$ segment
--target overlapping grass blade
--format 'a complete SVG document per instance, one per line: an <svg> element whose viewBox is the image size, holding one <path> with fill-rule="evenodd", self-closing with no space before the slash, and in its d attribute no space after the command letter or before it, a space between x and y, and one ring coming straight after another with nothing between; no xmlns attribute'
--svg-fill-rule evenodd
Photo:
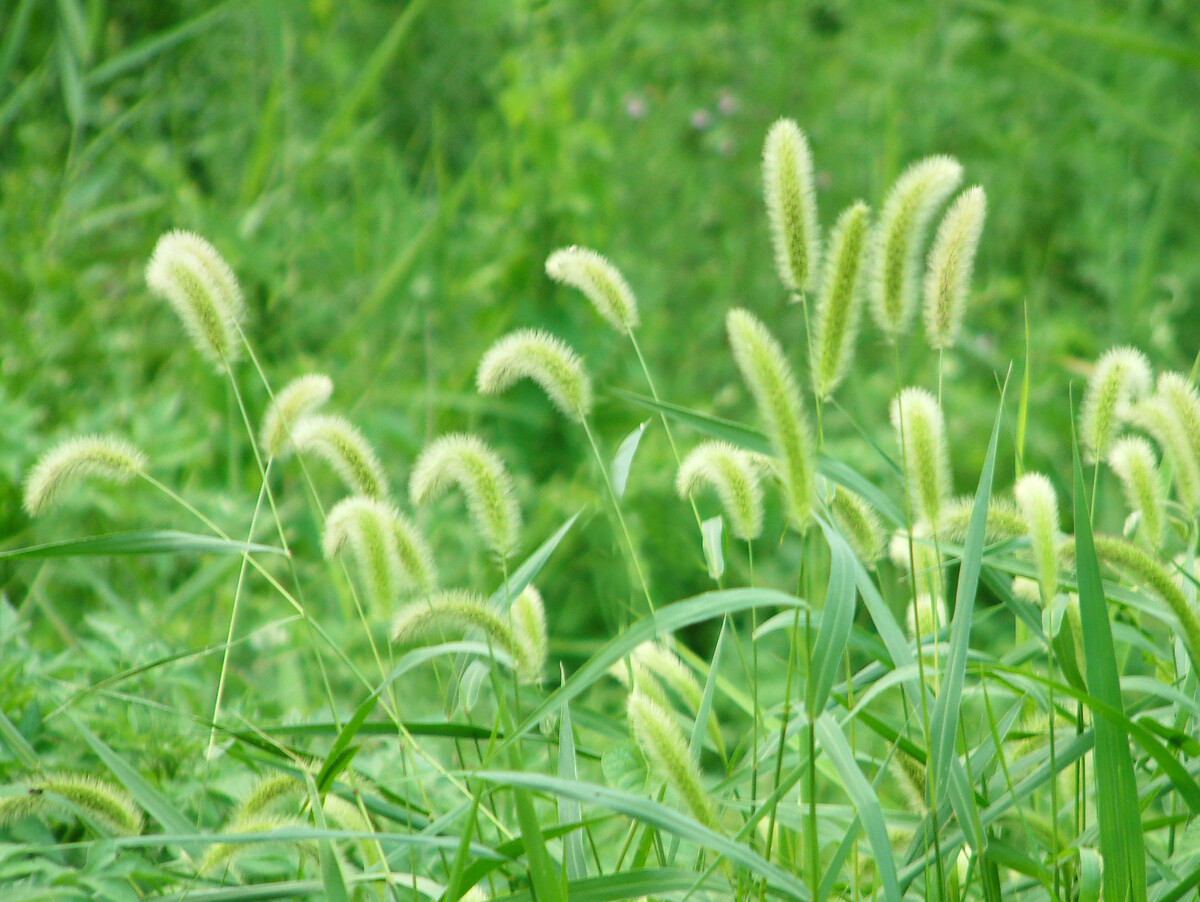
<svg viewBox="0 0 1200 902"><path fill-rule="evenodd" d="M812 671L809 683L810 710L817 712L823 710L832 687L837 680L843 661L855 615L857 593L855 588L853 563L854 553L834 527L819 515L817 520L823 532L831 554L830 568L824 607L821 613L821 621L812 653Z"/></svg>
<svg viewBox="0 0 1200 902"><path fill-rule="evenodd" d="M25 559L95 556L123 556L157 554L203 553L232 554L285 554L283 549L268 545L224 539L214 536L171 530L139 530L51 542L0 551L0 559Z"/></svg>

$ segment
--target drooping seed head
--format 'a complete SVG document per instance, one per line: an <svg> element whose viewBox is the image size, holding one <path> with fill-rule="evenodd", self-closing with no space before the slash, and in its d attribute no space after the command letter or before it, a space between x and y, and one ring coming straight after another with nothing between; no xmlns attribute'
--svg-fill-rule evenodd
<svg viewBox="0 0 1200 902"><path fill-rule="evenodd" d="M660 641L648 641L638 645L631 656L635 666L643 668L674 691L694 714L699 707L702 699L702 690L694 673L677 654Z"/></svg>
<svg viewBox="0 0 1200 902"><path fill-rule="evenodd" d="M127 441L105 435L89 435L67 439L45 453L28 474L25 484L23 504L24 510L31 516L37 516L61 501L81 480L91 477L122 485L145 472L148 462L146 455Z"/></svg>
<svg viewBox="0 0 1200 902"><path fill-rule="evenodd" d="M205 853L196 864L197 873L203 875L216 875L230 872L240 874L240 860L256 846L249 842L210 842ZM220 831L220 835L234 837L243 834L259 834L304 826L302 821L294 815L279 813L260 813L248 815L230 822ZM301 849L312 852L316 843L300 843Z"/></svg>
<svg viewBox="0 0 1200 902"><path fill-rule="evenodd" d="M1165 495L1156 457L1150 443L1141 437L1127 436L1114 443L1108 455L1108 463L1120 481L1129 509L1138 515L1142 534L1153 547L1159 547L1165 536Z"/></svg>
<svg viewBox="0 0 1200 902"><path fill-rule="evenodd" d="M280 457L291 448L291 431L301 419L321 408L331 397L333 390L332 380L326 375L315 373L295 378L276 393L264 416L260 431L260 444L269 457Z"/></svg>
<svg viewBox="0 0 1200 902"><path fill-rule="evenodd" d="M1156 388L1156 395L1164 399L1170 407L1182 429L1193 457L1200 466L1200 397L1190 379L1181 373L1168 372L1160 374Z"/></svg>
<svg viewBox="0 0 1200 902"><path fill-rule="evenodd" d="M213 246L201 237L185 231L176 230L163 235L157 242L146 270L146 280L152 292L168 301L179 317L197 349L222 372L241 355L241 324L245 316L242 294L232 270Z"/></svg>
<svg viewBox="0 0 1200 902"><path fill-rule="evenodd" d="M784 287L793 292L808 290L818 268L819 240L812 156L805 134L793 120L780 119L771 126L766 137L763 154L763 187L777 270Z"/></svg>
<svg viewBox="0 0 1200 902"><path fill-rule="evenodd" d="M406 606L393 621L393 640L401 644L411 643L434 630L477 630L493 648L506 654L514 663L518 674L533 679L540 679L537 663L529 658L527 649L518 639L510 621L491 610L482 596L468 590L452 589L433 593L429 598Z"/></svg>
<svg viewBox="0 0 1200 902"><path fill-rule="evenodd" d="M948 445L944 433L944 422L941 408L932 394L922 388L910 387L902 391L892 403L890 414L901 448L906 485L912 510L915 516L936 529L944 504L949 498L952 485L951 480Z"/></svg>
<svg viewBox="0 0 1200 902"><path fill-rule="evenodd" d="M1026 524L1016 504L1008 498L992 496L988 504L985 536L986 542L996 542L1017 538L1026 534ZM974 497L967 495L953 499L943 506L937 533L939 540L957 543L965 541L974 507Z"/></svg>
<svg viewBox="0 0 1200 902"><path fill-rule="evenodd" d="M869 208L860 200L842 212L834 226L825 260L824 270L815 310L812 371L814 391L819 399L829 398L844 379L853 358L854 345L861 319L863 300L862 281L869 226Z"/></svg>
<svg viewBox="0 0 1200 902"><path fill-rule="evenodd" d="M705 442L693 449L684 459L677 474L676 489L681 498L689 497L706 486L715 489L733 534L746 541L751 541L761 534L763 515L763 496L758 469L747 452L726 442L713 440Z"/></svg>
<svg viewBox="0 0 1200 902"><path fill-rule="evenodd" d="M1043 604L1048 605L1055 597L1058 581L1059 513L1056 493L1052 483L1044 474L1030 472L1021 476L1014 486L1014 496L1026 526L1026 532L1029 537Z"/></svg>
<svg viewBox="0 0 1200 902"><path fill-rule="evenodd" d="M1161 449L1170 467L1180 499L1187 508L1194 512L1200 509L1200 465L1197 461L1184 427L1173 405L1165 398L1157 394L1137 402L1131 409L1129 419L1134 424L1150 433Z"/></svg>
<svg viewBox="0 0 1200 902"><path fill-rule="evenodd" d="M513 602L509 612L510 619L516 640L522 646L524 658L529 662L529 673L525 675L532 681L539 679L544 672L548 659L548 637L544 601L539 591L533 586L529 584Z"/></svg>
<svg viewBox="0 0 1200 902"><path fill-rule="evenodd" d="M839 531L862 562L869 565L878 559L883 553L886 538L878 514L863 498L839 485L830 503L830 509Z"/></svg>
<svg viewBox="0 0 1200 902"><path fill-rule="evenodd" d="M376 611L390 610L401 594L402 566L397 545L395 524L399 514L393 506L380 500L363 496L355 496L341 501L330 511L326 520L323 542L325 556L330 559L339 556L348 548L365 587L367 596Z"/></svg>
<svg viewBox="0 0 1200 902"><path fill-rule="evenodd" d="M976 254L982 233L986 211L986 196L982 187L976 186L963 192L950 207L938 228L929 258L925 282L925 332L931 347L938 349L951 347L957 342L967 303Z"/></svg>
<svg viewBox="0 0 1200 902"><path fill-rule="evenodd" d="M914 163L896 181L885 200L873 240L871 291L872 309L876 324L893 342L908 329L915 311L918 291L918 270L924 238L933 215L957 187L962 178L962 166L949 156L934 156Z"/></svg>
<svg viewBox="0 0 1200 902"><path fill-rule="evenodd" d="M591 410L592 392L590 380L578 355L562 341L542 330L524 329L503 336L486 352L479 365L476 382L479 393L489 395L504 392L522 378L533 379L546 393L552 402L566 417L581 423Z"/></svg>
<svg viewBox="0 0 1200 902"><path fill-rule="evenodd" d="M693 818L703 825L712 827L715 820L709 798L703 787L698 766L691 756L684 734L670 712L659 703L636 689L630 695L626 707L632 735L643 753L671 788L683 799Z"/></svg>
<svg viewBox="0 0 1200 902"><path fill-rule="evenodd" d="M810 432L802 410L796 380L780 346L761 321L745 310L735 309L728 313L726 321L729 340L737 366L754 399L760 415L766 423L768 436L778 460L786 510L794 527L802 531L808 527L811 516L814 489L815 455Z"/></svg>
<svg viewBox="0 0 1200 902"><path fill-rule="evenodd" d="M144 827L144 815L128 792L115 784L86 774L60 772L41 775L28 779L27 791L18 795L0 797L0 829L29 815L62 814L73 815L77 809L90 821L106 833L115 836L138 836Z"/></svg>
<svg viewBox="0 0 1200 902"><path fill-rule="evenodd" d="M303 417L291 427L292 442L295 449L302 453L313 453L328 463L352 492L374 498L384 498L390 491L389 479L372 446L358 429L344 418L339 416L315 414Z"/></svg>
<svg viewBox="0 0 1200 902"><path fill-rule="evenodd" d="M1128 418L1132 404L1151 390L1152 378L1149 363L1144 354L1133 347L1114 347L1105 352L1099 359L1087 384L1082 401L1079 422L1079 438L1088 463L1096 463L1104 458L1122 423Z"/></svg>
<svg viewBox="0 0 1200 902"><path fill-rule="evenodd" d="M422 505L438 497L452 486L456 486L464 493L472 522L489 547L501 558L509 557L518 547L521 524L521 518L511 477L498 455L477 436L458 433L443 436L431 443L420 453L412 472L409 485L410 497L415 505Z"/></svg>
<svg viewBox="0 0 1200 902"><path fill-rule="evenodd" d="M546 261L545 270L551 279L579 290L589 299L599 314L621 333L628 334L637 328L639 322L636 298L619 270L604 257L593 250L572 246L553 252Z"/></svg>

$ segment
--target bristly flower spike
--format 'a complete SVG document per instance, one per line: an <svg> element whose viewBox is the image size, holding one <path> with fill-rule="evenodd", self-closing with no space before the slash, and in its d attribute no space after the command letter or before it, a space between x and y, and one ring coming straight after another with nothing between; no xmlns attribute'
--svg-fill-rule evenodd
<svg viewBox="0 0 1200 902"><path fill-rule="evenodd" d="M982 187L976 186L963 192L949 208L939 227L929 256L925 285L925 332L931 347L938 350L954 346L960 333L968 298L976 254L982 233L986 211L986 196Z"/></svg>
<svg viewBox="0 0 1200 902"><path fill-rule="evenodd" d="M1157 394L1143 399L1131 408L1130 421L1150 433L1161 448L1168 463L1182 502L1192 512L1200 510L1200 468L1184 428L1174 408L1166 398Z"/></svg>
<svg viewBox="0 0 1200 902"><path fill-rule="evenodd" d="M441 495L452 485L459 487L466 497L469 514L477 530L494 553L504 560L518 548L521 518L511 477L499 456L475 435L457 433L443 436L426 446L417 459L410 478L409 491L414 505L422 505Z"/></svg>
<svg viewBox="0 0 1200 902"><path fill-rule="evenodd" d="M1082 399L1079 423L1079 437L1088 463L1096 463L1105 457L1121 423L1128 418L1131 404L1151 390L1152 378L1149 362L1141 351L1131 347L1114 347L1105 352L1099 359L1088 382Z"/></svg>
<svg viewBox="0 0 1200 902"><path fill-rule="evenodd" d="M873 315L878 326L892 342L908 329L915 310L918 291L918 270L921 246L930 221L936 211L959 185L962 175L962 166L950 156L935 156L919 161L908 168L892 187L884 203L873 241L871 292Z"/></svg>
<svg viewBox="0 0 1200 902"><path fill-rule="evenodd" d="M911 387L903 390L892 403L890 413L891 421L901 445L906 484L912 509L918 519L936 529L938 525L943 506L949 498L951 489L951 476L948 447L944 432L943 414L937 400L923 388Z"/></svg>
<svg viewBox="0 0 1200 902"><path fill-rule="evenodd" d="M29 473L25 483L23 508L31 516L37 516L61 501L72 488L85 478L96 477L120 485L126 484L146 471L148 460L144 453L128 442L111 436L91 435L67 439L44 454Z"/></svg>
<svg viewBox="0 0 1200 902"><path fill-rule="evenodd" d="M1014 486L1014 496L1023 518L1030 541L1043 605L1051 604L1056 592L1058 583L1059 513L1056 493L1050 480L1043 474L1030 472L1021 476Z"/></svg>
<svg viewBox="0 0 1200 902"><path fill-rule="evenodd" d="M630 334L639 324L637 302L632 291L619 270L602 255L593 250L572 246L554 251L546 260L545 269L548 276L555 281L575 288L583 293L591 302L600 316L621 333Z"/></svg>
<svg viewBox="0 0 1200 902"><path fill-rule="evenodd" d="M563 414L576 422L582 422L591 411L592 391L590 380L578 355L561 340L542 330L524 329L510 333L498 340L484 355L478 369L476 383L480 394L490 395L504 392L522 378L529 378L539 385Z"/></svg>
<svg viewBox="0 0 1200 902"><path fill-rule="evenodd" d="M682 798L693 817L701 824L711 827L715 821L708 795L704 789L698 768L692 757L682 731L673 717L661 704L640 691L636 690L630 694L627 705L627 712L633 737L645 755L675 792Z"/></svg>
<svg viewBox="0 0 1200 902"><path fill-rule="evenodd" d="M676 481L676 489L681 498L688 498L706 485L715 489L734 535L745 541L752 541L761 534L763 519L763 494L759 477L759 469L748 453L726 442L713 440L702 443L687 455L679 468Z"/></svg>
<svg viewBox="0 0 1200 902"><path fill-rule="evenodd" d="M390 491L389 479L373 448L360 431L343 417L317 414L304 417L292 427L292 444L301 453L314 453L328 463L352 492L374 498L384 498Z"/></svg>
<svg viewBox="0 0 1200 902"><path fill-rule="evenodd" d="M548 660L548 637L544 601L539 591L532 585L528 585L513 602L509 612L510 619L515 638L523 650L523 656L528 662L528 671L525 675L531 682L540 679Z"/></svg>
<svg viewBox="0 0 1200 902"><path fill-rule="evenodd" d="M378 610L383 610L397 599L406 584L423 591L431 589L436 584L436 571L433 556L424 538L412 523L390 503L362 496L355 496L341 501L330 511L326 521L323 543L325 556L330 559L341 554L348 548L368 590L367 594Z"/></svg>
<svg viewBox="0 0 1200 902"><path fill-rule="evenodd" d="M869 225L869 207L860 201L843 211L833 228L815 310L812 374L814 391L819 399L828 399L844 379L852 359L854 346L861 318L863 297L861 278Z"/></svg>
<svg viewBox="0 0 1200 902"><path fill-rule="evenodd" d="M884 552L886 536L877 513L864 499L842 486L837 486L830 504L830 510L839 529L862 563L869 565L878 559Z"/></svg>
<svg viewBox="0 0 1200 902"><path fill-rule="evenodd" d="M1157 383L1156 394L1165 399L1170 406L1186 438L1194 459L1200 467L1200 397L1190 379L1181 373L1168 372L1160 374Z"/></svg>
<svg viewBox="0 0 1200 902"><path fill-rule="evenodd" d="M780 345L761 322L746 310L734 309L727 314L726 322L728 335L735 361L753 397L760 415L766 422L768 435L780 465L780 478L783 485L785 506L790 519L797 530L804 531L810 523L814 490L815 456L812 439L802 409L796 381Z"/></svg>
<svg viewBox="0 0 1200 902"><path fill-rule="evenodd" d="M1162 481L1154 452L1149 442L1139 437L1128 436L1117 441L1112 447L1108 456L1108 463L1120 481L1129 507L1138 517L1143 535L1155 549L1160 546L1165 536L1166 521L1164 516L1165 500Z"/></svg>
<svg viewBox="0 0 1200 902"><path fill-rule="evenodd" d="M176 312L199 352L214 363L219 371L225 371L241 354L241 324L245 316L243 298L234 273L214 247L200 236L184 231L176 230L163 235L156 245L146 270L147 284L153 292L168 301Z"/></svg>
<svg viewBox="0 0 1200 902"><path fill-rule="evenodd" d="M66 773L51 773L31 778L27 784L27 792L0 798L0 829L27 816L49 813L74 813L79 810L93 823L112 836L137 836L144 827L144 816L131 796L122 787L86 774Z"/></svg>
<svg viewBox="0 0 1200 902"><path fill-rule="evenodd" d="M291 449L291 431L302 418L315 412L327 403L333 392L333 381L324 374L313 373L295 378L276 393L264 416L260 432L260 444L269 457L280 457Z"/></svg>
<svg viewBox="0 0 1200 902"><path fill-rule="evenodd" d="M802 292L810 287L818 268L819 240L812 157L806 136L796 123L789 119L779 119L771 126L766 137L763 154L763 189L778 274L785 288L792 292Z"/></svg>
<svg viewBox="0 0 1200 902"><path fill-rule="evenodd" d="M426 600L406 606L393 622L393 640L402 644L409 643L434 630L450 628L465 630L477 630L483 634L490 646L511 658L518 673L524 677L535 680L541 678L538 663L529 657L530 649L518 639L511 622L490 609L482 596L467 590L454 589L439 591Z"/></svg>

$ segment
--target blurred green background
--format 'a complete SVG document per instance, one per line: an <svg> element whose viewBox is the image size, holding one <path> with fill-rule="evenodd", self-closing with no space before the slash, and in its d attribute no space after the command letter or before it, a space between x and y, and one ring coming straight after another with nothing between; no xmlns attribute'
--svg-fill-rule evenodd
<svg viewBox="0 0 1200 902"><path fill-rule="evenodd" d="M96 492L95 502L33 527L19 510L19 477L52 439L82 431L117 431L148 448L160 476L230 522L247 522L256 491L253 461L224 386L188 347L172 314L147 293L141 271L158 234L177 226L207 235L240 274L253 316L248 330L275 385L312 368L328 372L339 387L332 407L351 416L375 442L398 486L425 440L448 429L473 428L500 447L518 477L532 545L583 503L603 509L586 444L532 388L487 401L473 393L473 367L489 343L511 327L544 325L581 350L599 386L644 390L634 357L577 294L548 282L541 267L550 250L573 242L599 248L624 271L643 304L642 344L667 399L740 420L751 419L723 339L723 312L733 304L757 310L803 359L801 321L774 276L758 182L762 136L775 117L793 116L809 134L817 162L822 225L858 196L874 205L906 164L929 153L955 154L991 204L963 346L946 358L946 404L961 489L973 485L1004 372L1025 359L1025 310L1031 326L1032 415L1026 461L1050 469L1061 466L1070 382L1111 342L1142 344L1157 364L1188 368L1200 342L1194 299L1200 276L1200 122L1200 21L1190 0L999 2L526 2L519 0L310 3L4 0L0 13L0 527L8 545L136 526L184 523L144 493ZM629 483L632 526L664 600L706 587L693 518L672 492L673 461L655 423ZM625 591L612 530L596 516L551 569L554 633L569 637L595 616L591 598ZM828 418L829 450L870 474L882 467L851 422L881 428L894 384L890 350L867 328L854 375L838 395L849 416ZM458 518L441 518L434 531L447 583L490 581ZM646 414L607 396L598 409L598 430L609 454ZM931 384L937 362L917 339L901 349L905 380ZM286 476L301 551L317 542L298 477ZM135 592L153 600L187 576L187 564L164 563ZM83 601L60 599L64 623L99 594L92 568L78 573ZM36 571L8 566L0 572L11 598L24 598ZM257 412L265 399L248 369L243 380Z"/></svg>

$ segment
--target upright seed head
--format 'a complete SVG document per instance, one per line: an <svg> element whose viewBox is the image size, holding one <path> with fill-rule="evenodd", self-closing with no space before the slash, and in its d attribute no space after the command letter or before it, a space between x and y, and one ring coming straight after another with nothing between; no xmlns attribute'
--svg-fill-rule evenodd
<svg viewBox="0 0 1200 902"><path fill-rule="evenodd" d="M1190 379L1181 373L1169 372L1160 374L1157 384L1156 394L1167 401L1182 429L1194 459L1200 464L1200 398Z"/></svg>
<svg viewBox="0 0 1200 902"><path fill-rule="evenodd" d="M1108 463L1121 482L1127 503L1131 510L1138 515L1142 534L1153 547L1159 547L1165 538L1165 497L1156 457L1150 443L1141 437L1127 436L1114 443L1108 455Z"/></svg>
<svg viewBox="0 0 1200 902"><path fill-rule="evenodd" d="M976 254L983 228L986 211L986 196L982 187L976 186L963 192L951 206L939 226L929 258L925 284L925 331L931 347L938 349L952 347L957 341L965 311Z"/></svg>
<svg viewBox="0 0 1200 902"><path fill-rule="evenodd" d="M864 564L871 564L883 554L885 539L883 528L877 513L863 498L841 486L837 486L830 504L830 509L836 524L854 552Z"/></svg>
<svg viewBox="0 0 1200 902"><path fill-rule="evenodd" d="M781 118L771 126L766 137L763 155L763 177L764 195L778 273L784 287L793 292L807 290L817 270L819 250L819 241L812 157L806 136L794 121Z"/></svg>
<svg viewBox="0 0 1200 902"><path fill-rule="evenodd" d="M421 452L411 474L409 486L410 496L414 504L422 505L441 495L453 484L466 495L469 514L477 530L491 549L501 558L509 557L518 547L521 518L511 477L498 455L477 436L465 434L449 434L434 441Z"/></svg>
<svg viewBox="0 0 1200 902"><path fill-rule="evenodd" d="M182 321L196 348L222 371L239 358L241 353L240 328L246 314L241 292L233 272L213 246L201 237L185 231L176 230L163 235L156 244L146 271L146 280L152 292L168 301Z"/></svg>
<svg viewBox="0 0 1200 902"><path fill-rule="evenodd" d="M29 516L37 516L61 501L72 488L85 478L95 477L120 485L126 484L146 470L149 461L144 453L128 442L114 437L101 435L87 435L65 440L44 454L26 477L23 506Z"/></svg>
<svg viewBox="0 0 1200 902"><path fill-rule="evenodd" d="M921 592L916 595L915 602L909 606L907 613L907 624L910 632L914 638L920 638L922 643L929 641L938 631L946 627L948 619L945 602L939 595L936 599L931 593Z"/></svg>
<svg viewBox="0 0 1200 902"><path fill-rule="evenodd" d="M715 489L735 536L750 542L761 534L763 515L763 495L759 477L759 470L747 452L728 443L714 440L705 442L693 449L682 462L677 475L676 488L681 498L689 497L706 485Z"/></svg>
<svg viewBox="0 0 1200 902"><path fill-rule="evenodd" d="M606 258L593 250L571 246L553 252L546 261L545 268L547 275L555 281L572 287L582 292L591 302L600 315L622 334L630 334L639 324L637 303L632 291L622 275Z"/></svg>
<svg viewBox="0 0 1200 902"><path fill-rule="evenodd" d="M876 228L873 242L871 292L873 314L878 327L893 341L908 329L916 306L920 252L929 223L936 211L957 187L962 178L962 166L949 156L936 156L924 159L910 166L894 184L885 200L880 220Z"/></svg>
<svg viewBox="0 0 1200 902"><path fill-rule="evenodd" d="M780 465L780 478L783 485L785 508L794 527L803 531L810 523L814 488L815 456L812 440L802 409L796 380L780 346L761 321L745 310L735 309L728 313L726 321L729 339L736 363L753 397L760 415L766 423L768 435Z"/></svg>
<svg viewBox="0 0 1200 902"><path fill-rule="evenodd" d="M1128 418L1132 403L1150 391L1152 380L1149 363L1144 354L1132 347L1114 347L1105 352L1098 361L1088 382L1083 396L1079 421L1079 438L1088 463L1096 463L1105 457L1121 423Z"/></svg>
<svg viewBox="0 0 1200 902"><path fill-rule="evenodd" d="M711 827L715 821L708 795L704 789L698 768L692 757L682 731L672 716L662 705L636 689L628 698L627 712L632 734L639 747L669 785L684 801L693 817L701 824Z"/></svg>
<svg viewBox="0 0 1200 902"><path fill-rule="evenodd" d="M863 295L861 281L869 224L869 208L860 200L842 212L833 228L816 305L813 329L814 341L812 368L813 388L819 400L830 397L843 380L853 358L854 344L861 318Z"/></svg>
<svg viewBox="0 0 1200 902"><path fill-rule="evenodd" d="M1056 493L1050 480L1043 474L1030 472L1020 476L1014 487L1014 496L1023 518L1030 541L1043 604L1048 605L1055 597L1058 581L1059 512Z"/></svg>
<svg viewBox="0 0 1200 902"><path fill-rule="evenodd" d="M902 391L891 404L891 421L897 433L902 453L906 484L913 513L922 521L937 529L943 506L950 497L951 479L948 445L944 433L944 422L941 408L932 394L922 388L910 387Z"/></svg>
<svg viewBox="0 0 1200 902"><path fill-rule="evenodd" d="M581 423L591 410L592 392L590 380L578 355L562 341L542 330L524 329L510 333L498 340L485 354L480 363L476 381L479 393L489 395L504 392L522 378L533 379L546 393L552 402L566 417Z"/></svg>
<svg viewBox="0 0 1200 902"><path fill-rule="evenodd" d="M363 496L357 496L342 500L328 513L323 539L324 551L327 558L332 559L349 547L368 597L376 611L388 610L398 599L401 591L402 567L396 537L395 524L399 514L393 506L380 500Z"/></svg>
<svg viewBox="0 0 1200 902"><path fill-rule="evenodd" d="M326 375L314 373L295 378L276 393L264 416L260 431L260 444L269 457L279 457L291 449L291 429L303 418L321 408L331 397L333 390L332 380Z"/></svg>
<svg viewBox="0 0 1200 902"><path fill-rule="evenodd" d="M515 638L522 648L524 657L529 663L529 671L527 675L532 682L540 678L544 671L548 660L548 637L544 601L539 591L529 584L513 602L509 612L510 619Z"/></svg>
<svg viewBox="0 0 1200 902"><path fill-rule="evenodd" d="M467 590L453 589L436 592L426 600L406 606L393 622L393 640L402 644L413 642L432 631L441 629L478 630L493 648L502 652L511 658L519 674L534 679L540 678L537 663L529 658L527 648L519 640L510 621L491 610L482 596Z"/></svg>
<svg viewBox="0 0 1200 902"><path fill-rule="evenodd" d="M388 477L373 448L360 431L343 417L317 414L303 417L291 429L293 446L301 453L313 453L327 462L352 492L374 498L384 498L390 490Z"/></svg>

